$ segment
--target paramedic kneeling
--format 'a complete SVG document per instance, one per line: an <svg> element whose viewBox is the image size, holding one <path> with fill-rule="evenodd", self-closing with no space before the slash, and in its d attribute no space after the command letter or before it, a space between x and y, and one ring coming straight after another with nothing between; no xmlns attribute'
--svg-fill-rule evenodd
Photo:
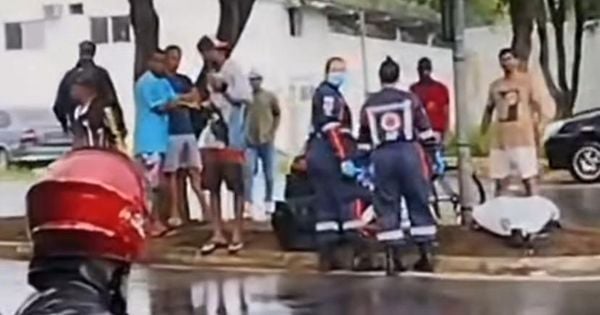
<svg viewBox="0 0 600 315"><path fill-rule="evenodd" d="M430 211L428 200L430 190L429 167L426 161L424 151L419 141L434 137L424 108L416 96L409 92L396 88L400 73L400 66L389 57L380 65L379 74L382 85L382 90L369 96L361 111L361 119L359 141L360 147L371 146L373 151L371 155L374 168L375 185L374 206L378 219L379 231L376 238L386 246L386 269L389 274L404 270L400 255L402 247L406 245L407 238L411 239L419 248L420 258L414 267L416 271L432 272L431 248L436 234L436 223ZM402 199L406 200L411 228L401 227Z"/></svg>

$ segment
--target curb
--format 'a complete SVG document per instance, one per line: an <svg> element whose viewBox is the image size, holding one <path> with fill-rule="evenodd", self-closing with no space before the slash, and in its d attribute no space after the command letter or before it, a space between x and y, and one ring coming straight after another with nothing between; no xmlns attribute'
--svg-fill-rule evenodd
<svg viewBox="0 0 600 315"><path fill-rule="evenodd" d="M508 275L530 277L550 276L557 277L595 277L600 276L600 255L590 256L536 257L518 257L512 258L445 256L441 255L436 257L436 274L467 274L473 276L504 276ZM165 250L149 249L142 259L141 264L185 266L187 267L255 269L266 269L313 273L316 269L317 263L317 256L312 253L289 253L260 250L249 250L234 256L219 253L211 256L202 256L198 248L186 247ZM31 257L32 249L31 244L24 242L0 242L0 258L18 260L27 260Z"/></svg>

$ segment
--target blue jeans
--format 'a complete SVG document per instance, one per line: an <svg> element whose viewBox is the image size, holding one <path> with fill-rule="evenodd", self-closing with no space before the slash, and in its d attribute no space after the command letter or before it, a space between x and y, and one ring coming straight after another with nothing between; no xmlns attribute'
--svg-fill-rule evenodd
<svg viewBox="0 0 600 315"><path fill-rule="evenodd" d="M259 159L262 163L262 167L265 183L265 195L264 199L267 203L273 201L274 171L275 148L273 143L263 143L265 144L253 145L248 145L246 152L247 166L247 171L245 175L245 193L246 201L252 202L253 190L253 180L258 171L258 165Z"/></svg>

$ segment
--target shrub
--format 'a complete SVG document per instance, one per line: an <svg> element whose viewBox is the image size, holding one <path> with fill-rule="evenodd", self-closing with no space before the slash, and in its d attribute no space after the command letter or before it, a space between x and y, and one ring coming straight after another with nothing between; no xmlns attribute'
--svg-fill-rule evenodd
<svg viewBox="0 0 600 315"><path fill-rule="evenodd" d="M490 132L484 135L480 133L479 127L474 127L469 131L468 136L468 140L472 156L477 157L487 157L489 153ZM447 142L446 149L446 155L453 156L458 156L458 139L456 134L452 134Z"/></svg>

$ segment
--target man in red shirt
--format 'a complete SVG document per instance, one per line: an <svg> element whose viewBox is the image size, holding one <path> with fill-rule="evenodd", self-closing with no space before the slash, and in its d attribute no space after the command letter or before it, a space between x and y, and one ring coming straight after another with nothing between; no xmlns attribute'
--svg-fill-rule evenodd
<svg viewBox="0 0 600 315"><path fill-rule="evenodd" d="M418 67L419 81L414 84L410 87L410 90L417 95L425 107L432 126L433 130L440 141L444 141L445 134L448 130L449 120L449 93L447 87L442 83L433 79L432 76L432 61L428 58L424 57L418 61Z"/></svg>

